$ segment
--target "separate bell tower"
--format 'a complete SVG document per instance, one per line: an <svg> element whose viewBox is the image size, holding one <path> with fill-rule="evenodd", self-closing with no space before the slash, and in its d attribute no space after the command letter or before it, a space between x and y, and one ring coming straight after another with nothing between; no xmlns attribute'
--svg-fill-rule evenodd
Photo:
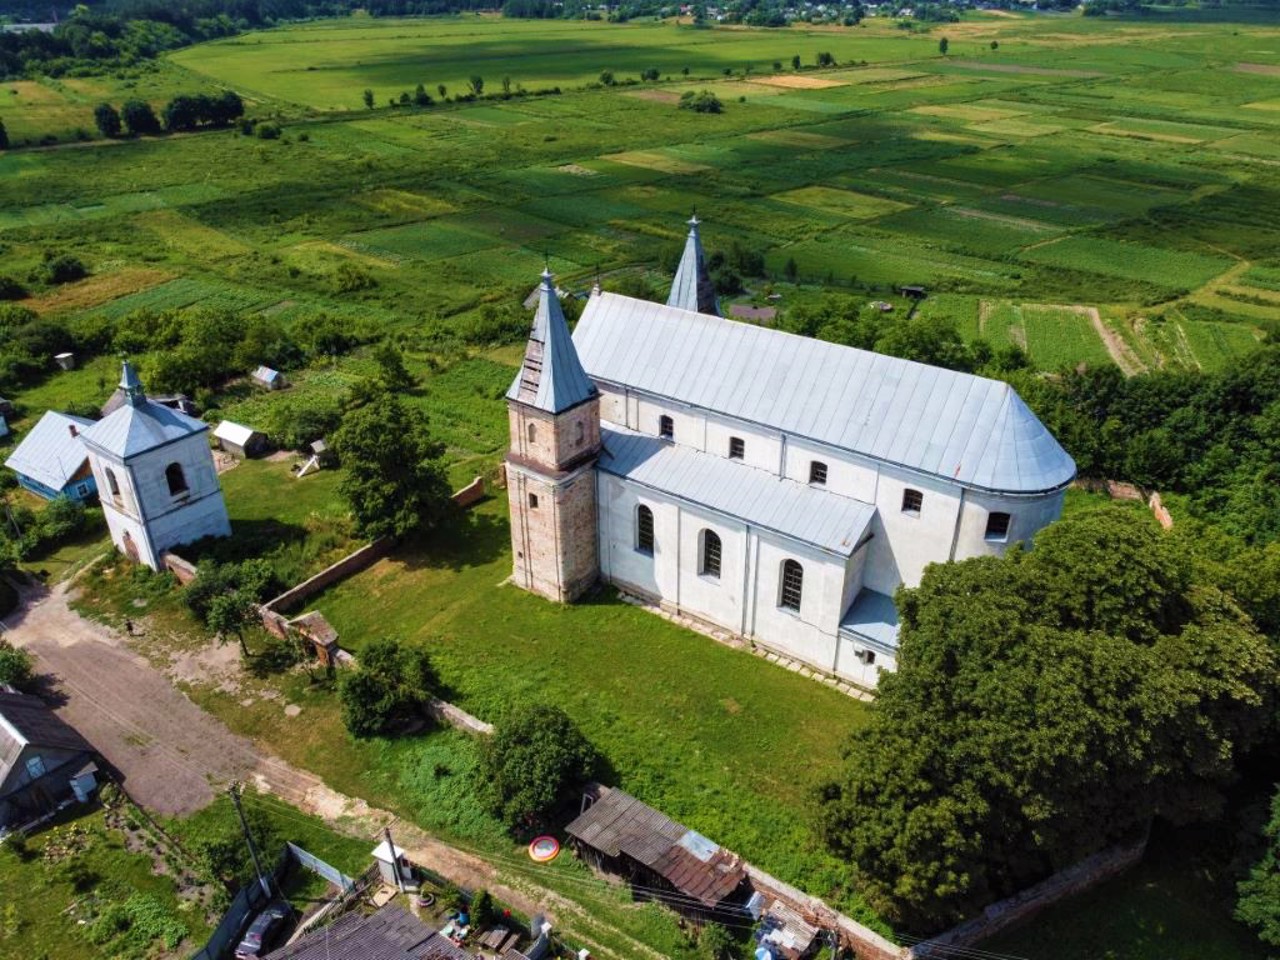
<svg viewBox="0 0 1280 960"><path fill-rule="evenodd" d="M506 460L513 554L513 581L520 587L559 602L571 602L591 586L598 576L597 541L596 461L600 450L599 393L583 368L575 348L549 270L543 270L538 305L521 368L507 394L511 443Z"/></svg>

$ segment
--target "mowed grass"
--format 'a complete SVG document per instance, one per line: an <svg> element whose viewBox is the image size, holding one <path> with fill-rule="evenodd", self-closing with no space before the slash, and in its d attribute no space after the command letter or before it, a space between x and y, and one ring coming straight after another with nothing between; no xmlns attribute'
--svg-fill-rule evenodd
<svg viewBox="0 0 1280 960"><path fill-rule="evenodd" d="M728 648L618 600L607 589L572 607L553 604L502 583L511 571L505 492L475 510L464 533L403 550L313 601L355 651L374 637L392 635L425 645L454 701L485 719L499 719L514 703L553 702L567 711L608 757L616 784L791 881L812 888L841 869L816 847L807 822L814 787L835 767L844 738L866 719L866 705L742 651Z"/></svg>

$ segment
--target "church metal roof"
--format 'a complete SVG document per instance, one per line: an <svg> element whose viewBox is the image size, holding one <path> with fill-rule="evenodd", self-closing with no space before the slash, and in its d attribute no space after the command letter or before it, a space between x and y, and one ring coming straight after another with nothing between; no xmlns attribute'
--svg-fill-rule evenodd
<svg viewBox="0 0 1280 960"><path fill-rule="evenodd" d="M87 455L82 440L84 433L95 424L93 420L52 411L48 411L26 435L5 463L8 468L55 491L61 491L84 465Z"/></svg>
<svg viewBox="0 0 1280 960"><path fill-rule="evenodd" d="M1058 490L1075 477L1075 463L1007 383L604 292L588 302L573 338L579 357L592 379L636 390L983 490L1027 494Z"/></svg>
<svg viewBox="0 0 1280 960"><path fill-rule="evenodd" d="M720 310L700 239L698 228L700 222L695 215L687 222L690 228L683 253L674 278L666 305L686 310L719 316Z"/></svg>
<svg viewBox="0 0 1280 960"><path fill-rule="evenodd" d="M508 399L517 401L553 414L562 412L594 396L598 391L584 370L576 351L549 271L543 271L538 305L521 368L506 395Z"/></svg>
<svg viewBox="0 0 1280 960"><path fill-rule="evenodd" d="M607 425L602 428L603 452L598 464L601 470L757 527L770 530L843 556L851 556L877 512L874 506L776 475L770 472L655 437Z"/></svg>
<svg viewBox="0 0 1280 960"><path fill-rule="evenodd" d="M138 406L125 405L103 420L94 424L82 434L87 444L101 451L127 459L192 434L206 431L209 427L201 421L144 399Z"/></svg>

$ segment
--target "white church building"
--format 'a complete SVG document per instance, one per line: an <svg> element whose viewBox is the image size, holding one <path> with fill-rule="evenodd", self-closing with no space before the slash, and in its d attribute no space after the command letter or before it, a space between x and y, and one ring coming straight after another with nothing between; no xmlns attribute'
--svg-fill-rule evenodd
<svg viewBox="0 0 1280 960"><path fill-rule="evenodd" d="M928 564L1002 553L1057 518L1076 465L1014 391L1002 382L720 318L694 219L667 305L594 290L571 337L549 274L545 274L522 368L507 395L512 434L507 464L516 584L567 603L601 579L662 606L869 688L896 662L898 623L892 595L900 585L917 586Z"/></svg>
<svg viewBox="0 0 1280 960"><path fill-rule="evenodd" d="M207 436L208 425L181 412L148 400L131 363L124 361L120 386L124 402L107 416L79 433L87 453L112 541L121 553L156 570L162 569L165 550L209 536L229 536L231 527Z"/></svg>

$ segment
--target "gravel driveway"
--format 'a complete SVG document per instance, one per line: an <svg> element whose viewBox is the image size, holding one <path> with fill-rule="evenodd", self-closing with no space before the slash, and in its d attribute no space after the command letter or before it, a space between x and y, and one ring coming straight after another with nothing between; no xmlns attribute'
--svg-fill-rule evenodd
<svg viewBox="0 0 1280 960"><path fill-rule="evenodd" d="M267 754L247 739L230 732L222 723L200 709L143 658L126 647L123 637L107 626L84 619L69 607L68 586L61 584L49 591L42 587L23 587L23 605L4 621L7 639L38 657L37 669L53 678L50 689L56 712L89 740L120 775L127 791L138 803L159 814L181 816L203 808L232 780L253 782L295 804L302 804L309 792L323 785L319 779Z"/></svg>

